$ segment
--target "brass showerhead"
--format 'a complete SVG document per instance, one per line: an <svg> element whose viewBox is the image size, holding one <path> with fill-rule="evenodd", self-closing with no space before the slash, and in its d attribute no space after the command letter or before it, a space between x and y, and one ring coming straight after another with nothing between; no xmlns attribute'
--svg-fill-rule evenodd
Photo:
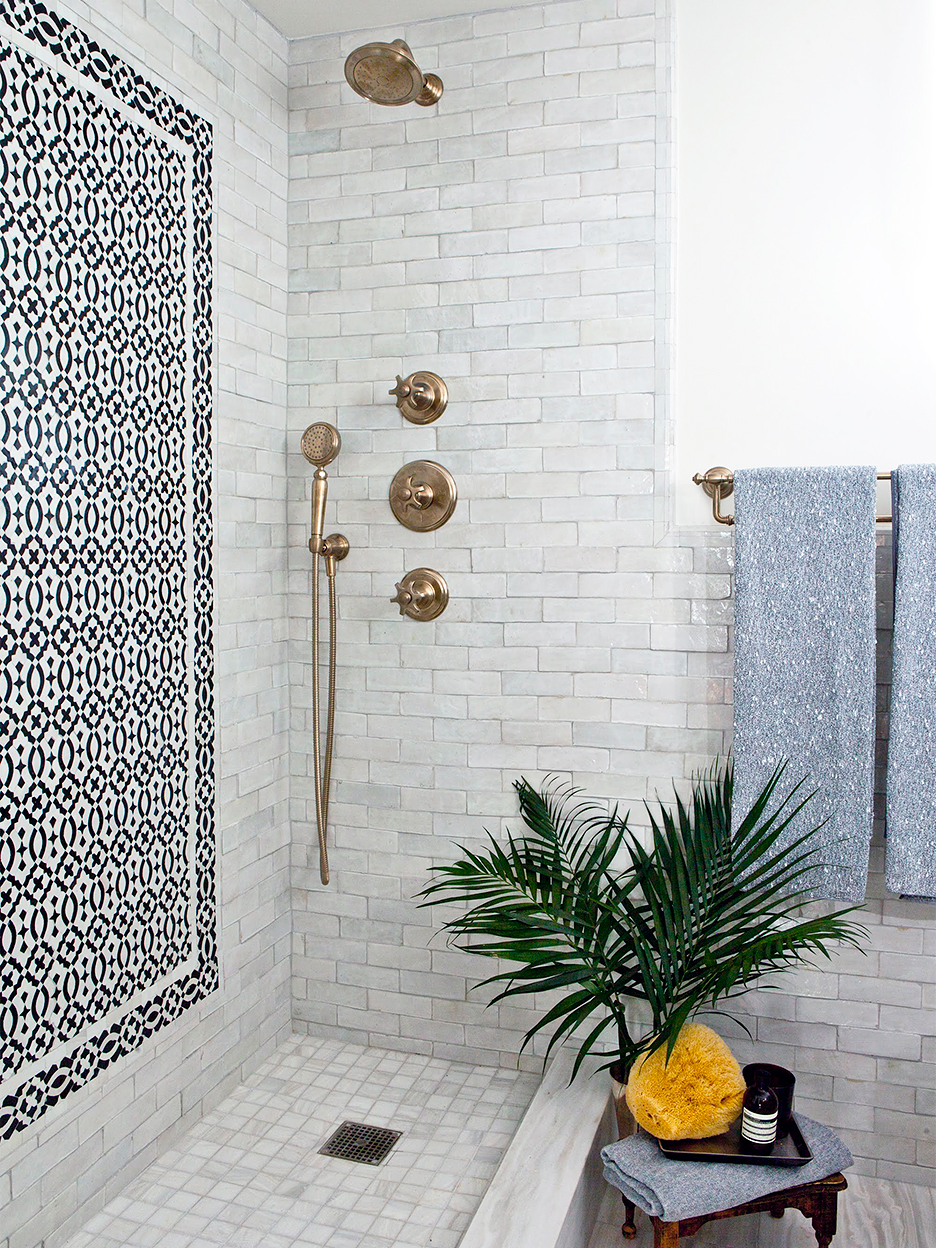
<svg viewBox="0 0 936 1248"><path fill-rule="evenodd" d="M443 93L443 83L436 74L423 75L417 64L409 47L402 39L389 43L374 42L355 49L348 57L345 64L345 75L349 84L358 94L372 102L388 106L398 106L413 102L425 106L435 104Z"/></svg>
<svg viewBox="0 0 936 1248"><path fill-rule="evenodd" d="M301 443L302 453L309 462L321 468L332 462L339 453L341 446L341 438L336 428L327 422L318 422L307 427L302 436Z"/></svg>

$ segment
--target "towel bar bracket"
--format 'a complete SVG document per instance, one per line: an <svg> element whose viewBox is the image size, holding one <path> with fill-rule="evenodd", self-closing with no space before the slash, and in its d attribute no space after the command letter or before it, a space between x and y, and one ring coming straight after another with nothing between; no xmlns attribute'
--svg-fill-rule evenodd
<svg viewBox="0 0 936 1248"><path fill-rule="evenodd" d="M712 507L713 517L718 524L729 525L734 525L734 517L721 512L721 501L731 495L734 489L732 472L724 467L719 466L708 469L704 474L696 473L692 479L695 484L701 485L704 491L712 500Z"/></svg>
<svg viewBox="0 0 936 1248"><path fill-rule="evenodd" d="M734 489L733 474L730 470L722 466L716 466L701 474L693 474L692 481L703 488L704 492L712 499L712 514L717 523L730 526L734 524L734 516L721 511L721 501L732 494ZM892 523L892 514L875 516L876 523ZM891 472L877 473L877 481L891 480Z"/></svg>

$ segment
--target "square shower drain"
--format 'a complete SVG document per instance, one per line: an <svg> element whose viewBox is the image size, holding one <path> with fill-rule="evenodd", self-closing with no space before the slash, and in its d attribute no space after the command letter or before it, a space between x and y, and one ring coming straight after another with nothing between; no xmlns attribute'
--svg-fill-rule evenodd
<svg viewBox="0 0 936 1248"><path fill-rule="evenodd" d="M376 1126L344 1121L318 1152L322 1154L365 1164L378 1165L384 1160L401 1136L402 1132Z"/></svg>

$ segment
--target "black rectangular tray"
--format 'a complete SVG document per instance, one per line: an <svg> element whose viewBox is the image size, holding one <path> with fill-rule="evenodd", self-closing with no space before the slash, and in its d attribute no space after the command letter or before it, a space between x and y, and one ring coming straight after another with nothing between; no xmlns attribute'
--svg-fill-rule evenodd
<svg viewBox="0 0 936 1248"><path fill-rule="evenodd" d="M690 1139L678 1141L657 1140L661 1151L666 1157L676 1160L687 1160L707 1162L738 1163L765 1166L800 1167L812 1160L812 1155L796 1122L795 1117L791 1117L789 1134L775 1144L773 1152L764 1156L742 1152L739 1119L725 1133L705 1139Z"/></svg>

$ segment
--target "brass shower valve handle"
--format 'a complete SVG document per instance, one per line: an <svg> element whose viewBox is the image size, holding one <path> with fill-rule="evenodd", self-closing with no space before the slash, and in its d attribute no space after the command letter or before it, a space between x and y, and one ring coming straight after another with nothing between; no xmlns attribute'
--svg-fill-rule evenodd
<svg viewBox="0 0 936 1248"><path fill-rule="evenodd" d="M447 384L435 374L427 371L417 371L405 378L396 377L396 386L388 392L397 399L397 406L404 417L412 423L425 424L433 422L445 411L448 400Z"/></svg>
<svg viewBox="0 0 936 1248"><path fill-rule="evenodd" d="M432 395L428 387L423 385L413 384L411 379L403 379L397 374L396 381L396 386L388 392L402 401L396 405L402 409L403 405L402 400L408 400L411 406L420 410L427 408L432 401Z"/></svg>
<svg viewBox="0 0 936 1248"><path fill-rule="evenodd" d="M436 571L426 568L420 568L406 574L401 582L396 584L396 594L390 601L400 606L400 614L419 621L428 621L435 618L444 611L449 599L448 587L443 577Z"/></svg>
<svg viewBox="0 0 936 1248"><path fill-rule="evenodd" d="M408 484L402 487L399 492L399 499L405 509L414 508L421 511L431 505L434 499L434 492L431 486L424 482L416 483L410 478Z"/></svg>
<svg viewBox="0 0 936 1248"><path fill-rule="evenodd" d="M419 532L429 532L444 525L454 512L457 500L457 488L453 477L443 466L429 460L418 460L405 465L396 473L391 483L388 496L391 509L397 520L408 529Z"/></svg>
<svg viewBox="0 0 936 1248"><path fill-rule="evenodd" d="M399 605L400 609L400 615L406 614L407 608L414 602L414 596L412 592L405 587L403 583L396 583L395 587L397 591L396 595L390 599L391 602Z"/></svg>

